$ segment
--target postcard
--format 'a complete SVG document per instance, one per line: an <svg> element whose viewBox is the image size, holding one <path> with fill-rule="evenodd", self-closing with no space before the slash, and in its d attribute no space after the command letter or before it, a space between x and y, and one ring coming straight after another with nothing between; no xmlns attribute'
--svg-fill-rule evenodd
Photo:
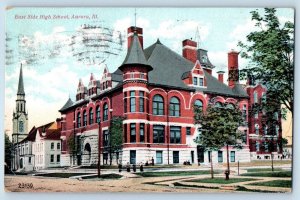
<svg viewBox="0 0 300 200"><path fill-rule="evenodd" d="M284 193L292 191L292 135L294 79L294 9L288 8L127 8L110 7L77 8L67 7L8 7L6 11L5 88L5 191L10 192L111 192L222 193L226 192L241 193L259 192L264 193Z"/></svg>

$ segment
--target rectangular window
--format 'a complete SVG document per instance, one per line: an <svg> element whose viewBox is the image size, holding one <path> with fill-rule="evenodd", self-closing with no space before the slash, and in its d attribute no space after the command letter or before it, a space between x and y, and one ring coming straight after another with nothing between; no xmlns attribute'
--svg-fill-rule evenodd
<svg viewBox="0 0 300 200"><path fill-rule="evenodd" d="M124 113L127 113L127 95L125 91L124 94Z"/></svg>
<svg viewBox="0 0 300 200"><path fill-rule="evenodd" d="M61 144L60 143L57 143L57 148L59 151Z"/></svg>
<svg viewBox="0 0 300 200"><path fill-rule="evenodd" d="M109 146L109 137L108 130L104 130L103 133L103 146L105 147Z"/></svg>
<svg viewBox="0 0 300 200"><path fill-rule="evenodd" d="M165 127L161 125L154 125L153 128L153 143L164 143L164 129Z"/></svg>
<svg viewBox="0 0 300 200"><path fill-rule="evenodd" d="M191 135L191 127L186 127L186 135Z"/></svg>
<svg viewBox="0 0 300 200"><path fill-rule="evenodd" d="M140 73L140 79L144 79L144 74L142 73Z"/></svg>
<svg viewBox="0 0 300 200"><path fill-rule="evenodd" d="M140 142L143 143L144 143L145 139L145 126L144 128L145 125L144 124L140 124Z"/></svg>
<svg viewBox="0 0 300 200"><path fill-rule="evenodd" d="M162 151L156 151L156 163L158 164L162 164L163 162L163 160Z"/></svg>
<svg viewBox="0 0 300 200"><path fill-rule="evenodd" d="M199 78L195 77L193 79L193 85L198 85L198 79Z"/></svg>
<svg viewBox="0 0 300 200"><path fill-rule="evenodd" d="M130 164L136 164L136 151L134 150L130 150Z"/></svg>
<svg viewBox="0 0 300 200"><path fill-rule="evenodd" d="M136 141L136 124L130 124L130 141L131 143L135 143Z"/></svg>
<svg viewBox="0 0 300 200"><path fill-rule="evenodd" d="M51 146L51 150L55 149L54 148L54 143L52 141Z"/></svg>
<svg viewBox="0 0 300 200"><path fill-rule="evenodd" d="M199 78L199 86L204 86L204 79L203 78Z"/></svg>
<svg viewBox="0 0 300 200"><path fill-rule="evenodd" d="M175 164L179 163L179 151L173 151L173 163Z"/></svg>
<svg viewBox="0 0 300 200"><path fill-rule="evenodd" d="M141 91L139 93L139 112L144 112L144 93L145 92Z"/></svg>
<svg viewBox="0 0 300 200"><path fill-rule="evenodd" d="M257 153L258 152L260 151L260 145L258 141L257 140L255 144L257 145L255 145Z"/></svg>
<svg viewBox="0 0 300 200"><path fill-rule="evenodd" d="M170 129L170 143L180 144L181 142L181 127L175 126L171 126Z"/></svg>
<svg viewBox="0 0 300 200"><path fill-rule="evenodd" d="M191 163L194 163L194 151L191 151Z"/></svg>
<svg viewBox="0 0 300 200"><path fill-rule="evenodd" d="M51 155L50 158L50 162L53 163L54 161L54 155Z"/></svg>
<svg viewBox="0 0 300 200"><path fill-rule="evenodd" d="M135 95L135 91L130 91L130 112L136 112L136 108Z"/></svg>
<svg viewBox="0 0 300 200"><path fill-rule="evenodd" d="M223 152L222 151L218 151L218 162L221 163L223 162Z"/></svg>
<svg viewBox="0 0 300 200"><path fill-rule="evenodd" d="M209 151L208 152L208 158L209 164L211 161L211 153L213 152Z"/></svg>
<svg viewBox="0 0 300 200"><path fill-rule="evenodd" d="M258 119L258 112L256 110L255 115L255 119Z"/></svg>
<svg viewBox="0 0 300 200"><path fill-rule="evenodd" d="M31 164L31 157L28 158L28 163Z"/></svg>
<svg viewBox="0 0 300 200"><path fill-rule="evenodd" d="M57 155L57 163L61 162L60 161L60 155Z"/></svg>
<svg viewBox="0 0 300 200"><path fill-rule="evenodd" d="M230 154L230 162L235 162L235 151L231 151Z"/></svg>

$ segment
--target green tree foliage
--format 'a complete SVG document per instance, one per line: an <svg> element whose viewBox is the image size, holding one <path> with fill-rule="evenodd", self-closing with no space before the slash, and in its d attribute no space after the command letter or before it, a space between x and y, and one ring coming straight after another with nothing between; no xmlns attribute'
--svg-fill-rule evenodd
<svg viewBox="0 0 300 200"><path fill-rule="evenodd" d="M226 146L231 146L237 148L242 148L243 142L243 138L244 136L242 132L237 129L243 122L242 113L239 109L237 105L233 106L224 105L224 107L218 107L209 105L206 111L204 111L200 108L196 107L194 109L194 121L195 125L200 125L202 130L195 140L195 142L201 146L207 151L216 151ZM213 173L212 176L213 179Z"/></svg>
<svg viewBox="0 0 300 200"><path fill-rule="evenodd" d="M294 84L293 86L294 78L293 74L294 72L294 24L291 22L286 22L285 24L281 25L277 16L276 15L276 8L265 8L263 17L257 10L251 12L252 16L252 20L256 22L257 31L253 31L247 35L247 42L242 42L240 41L238 45L242 48L241 55L242 57L250 60L250 64L246 69L241 70L240 77L260 81L263 85L267 87L268 97L279 104L284 104L287 109L293 114L293 100Z"/></svg>
<svg viewBox="0 0 300 200"><path fill-rule="evenodd" d="M12 155L12 143L9 138L9 137L5 132L5 162L9 168L10 168L12 156L11 153Z"/></svg>
<svg viewBox="0 0 300 200"><path fill-rule="evenodd" d="M122 149L123 139L123 123L124 117L116 116L112 118L109 130L110 136L110 143L109 147L110 151L110 164L112 161L112 155L113 151L114 153L118 152Z"/></svg>
<svg viewBox="0 0 300 200"><path fill-rule="evenodd" d="M67 144L69 152L74 155L76 151L76 148L75 139L74 135L70 135L67 141Z"/></svg>

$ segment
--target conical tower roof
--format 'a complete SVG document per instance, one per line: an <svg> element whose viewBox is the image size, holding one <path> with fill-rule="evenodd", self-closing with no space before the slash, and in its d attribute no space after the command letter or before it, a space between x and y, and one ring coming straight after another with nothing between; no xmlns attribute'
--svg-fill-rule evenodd
<svg viewBox="0 0 300 200"><path fill-rule="evenodd" d="M122 65L118 68L121 70L126 66L131 65L140 65L147 67L150 72L153 68L148 63L143 50L140 43L137 35L136 32L135 32L133 36L133 41L132 39L131 45L128 50L127 53L125 60L124 60Z"/></svg>
<svg viewBox="0 0 300 200"><path fill-rule="evenodd" d="M65 104L59 111L63 111L73 105L73 102L70 97L69 98Z"/></svg>
<svg viewBox="0 0 300 200"><path fill-rule="evenodd" d="M24 86L23 79L22 64L21 64L19 76L19 80L18 87L17 95L25 95Z"/></svg>

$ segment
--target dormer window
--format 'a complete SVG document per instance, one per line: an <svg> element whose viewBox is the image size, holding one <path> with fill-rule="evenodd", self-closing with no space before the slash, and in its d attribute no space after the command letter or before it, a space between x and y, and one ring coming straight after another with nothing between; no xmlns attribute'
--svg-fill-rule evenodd
<svg viewBox="0 0 300 200"><path fill-rule="evenodd" d="M193 78L193 83L194 85L198 85L198 78L196 77Z"/></svg>
<svg viewBox="0 0 300 200"><path fill-rule="evenodd" d="M204 79L203 78L199 78L199 86L204 86Z"/></svg>
<svg viewBox="0 0 300 200"><path fill-rule="evenodd" d="M140 78L143 79L144 79L144 74L142 73L140 73Z"/></svg>
<svg viewBox="0 0 300 200"><path fill-rule="evenodd" d="M206 55L203 55L202 57L202 61L203 63L207 63L208 59Z"/></svg>

